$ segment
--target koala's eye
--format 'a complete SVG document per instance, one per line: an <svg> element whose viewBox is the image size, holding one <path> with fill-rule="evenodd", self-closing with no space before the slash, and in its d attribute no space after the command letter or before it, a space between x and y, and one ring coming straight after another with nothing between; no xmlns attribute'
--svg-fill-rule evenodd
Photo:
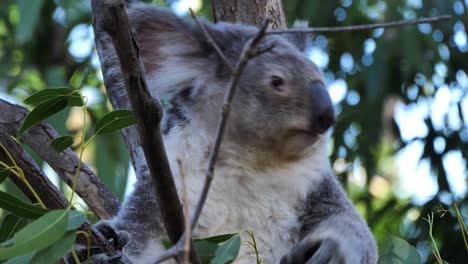
<svg viewBox="0 0 468 264"><path fill-rule="evenodd" d="M284 83L284 81L281 77L273 75L271 79L271 86L276 89L281 89L281 87Z"/></svg>

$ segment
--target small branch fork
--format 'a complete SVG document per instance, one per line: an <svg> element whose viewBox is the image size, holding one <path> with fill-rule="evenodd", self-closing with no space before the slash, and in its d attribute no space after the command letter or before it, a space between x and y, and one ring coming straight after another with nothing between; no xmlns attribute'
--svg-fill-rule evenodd
<svg viewBox="0 0 468 264"><path fill-rule="evenodd" d="M313 27L301 29L301 28L297 29L275 30L271 30L266 32L266 34L275 34L298 33L308 33L331 32L346 32L350 31L371 30L381 28L385 28L400 27L417 24L428 23L432 23L440 21L444 21L452 19L452 15L444 15L442 16L433 17L429 18L421 18L408 20L387 22L381 23L369 24L348 26L330 27Z"/></svg>

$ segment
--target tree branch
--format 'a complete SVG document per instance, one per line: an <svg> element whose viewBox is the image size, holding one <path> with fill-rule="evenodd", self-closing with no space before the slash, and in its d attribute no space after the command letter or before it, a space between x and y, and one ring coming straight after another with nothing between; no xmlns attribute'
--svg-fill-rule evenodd
<svg viewBox="0 0 468 264"><path fill-rule="evenodd" d="M43 122L28 130L19 140L28 145L46 162L56 171L62 180L71 187L79 160L77 155L72 150L68 149L61 153L57 153L49 144L59 135L51 126ZM96 215L103 219L108 219L117 213L120 203L116 196L107 188L88 166L82 163L76 187L76 192ZM25 108L0 99L0 124L3 128L1 131L6 135L17 135L19 128L29 111Z"/></svg>
<svg viewBox="0 0 468 264"><path fill-rule="evenodd" d="M256 1L248 0L212 0L214 22L222 21L235 23L240 22L253 25L260 26L267 17L271 19L269 26L276 29L283 29L287 28L286 17L283 10L282 1L280 0L254 0Z"/></svg>
<svg viewBox="0 0 468 264"><path fill-rule="evenodd" d="M329 32L342 32L364 30L369 30L381 28L385 28L400 27L417 24L438 22L452 19L452 15L445 15L441 16L427 18L423 18L407 20L371 24L357 25L348 26L330 27L315 27L300 29L273 30L268 31L267 34L274 34L297 33L306 33Z"/></svg>
<svg viewBox="0 0 468 264"><path fill-rule="evenodd" d="M132 107L135 112L139 137L149 168L156 194L159 200L159 206L162 218L170 240L175 244L181 237L184 230L184 218L181 204L179 200L160 132L160 123L162 116L162 108L158 101L152 98L149 93L143 73L141 64L139 60L138 46L132 30L129 24L122 1L115 0L113 1L93 1L94 27L97 32L104 30L111 38L120 62L123 79ZM193 263L199 263L195 250L191 250L191 259Z"/></svg>

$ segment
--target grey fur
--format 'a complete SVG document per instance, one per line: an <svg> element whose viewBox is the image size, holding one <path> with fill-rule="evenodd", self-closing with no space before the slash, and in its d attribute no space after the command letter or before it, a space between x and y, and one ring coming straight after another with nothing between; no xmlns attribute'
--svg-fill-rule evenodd
<svg viewBox="0 0 468 264"><path fill-rule="evenodd" d="M302 52L306 46L307 37L301 36L283 36L269 35L262 41L261 46L274 45L273 50L250 61L241 79L222 147L216 177L217 181L223 181L232 174L222 175L223 171L233 171L241 184L248 186L256 173L277 175L281 168L292 168L288 172L304 164L305 157L312 157L316 171L310 171L312 182L304 183L310 187L307 195L299 196L292 208L299 226L291 229L290 239L296 246L285 248L267 248L264 252L287 252L281 263L322 263L329 261L340 263L377 263L377 252L375 242L368 228L336 180L326 159L326 154L321 152L326 143L326 136L320 136L320 140L312 147L301 149L296 145L289 146L290 128L302 124L307 124L305 129L322 133L311 120L317 108L309 87L324 82L321 72ZM165 138L175 133L196 127L199 131L188 131L195 135L206 134L207 139L213 137L225 88L230 78L229 69L209 44L198 27L190 21L179 18L168 12L148 5L136 4L129 7L128 14L131 22L136 30L141 54L152 95L162 99L166 108L162 128ZM109 222L117 231L127 231L132 237L124 250L130 257L138 257L151 241L157 241L165 236L159 220L159 212L150 179L139 178L134 191L124 204L118 215ZM244 45L257 32L255 27L238 24L219 23L215 25L204 22L205 27L234 66ZM103 47L103 65L112 69L108 72L115 80L114 85L122 85L116 74L119 64L111 44ZM284 82L276 91L272 87L272 76L280 77ZM247 220L243 219L237 232L249 227ZM166 145L168 151L179 148L179 144ZM194 156L202 162L201 167L205 167L206 158ZM210 196L223 196L213 190ZM275 207L277 201L271 201L269 207ZM275 186L271 188L287 188L290 186ZM279 258L271 258L274 262L279 262ZM211 210L208 203L205 210ZM254 210L256 200L252 200ZM105 38L106 43L112 42ZM255 194L260 197L264 194Z"/></svg>

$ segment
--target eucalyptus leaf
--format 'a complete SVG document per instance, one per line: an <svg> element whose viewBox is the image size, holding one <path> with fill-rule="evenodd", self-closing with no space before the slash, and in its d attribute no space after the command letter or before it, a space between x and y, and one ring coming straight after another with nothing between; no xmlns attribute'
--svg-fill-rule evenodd
<svg viewBox="0 0 468 264"><path fill-rule="evenodd" d="M218 244L209 241L203 240L194 240L194 246L197 252L202 264L209 264L211 260L215 257L215 253L219 246Z"/></svg>
<svg viewBox="0 0 468 264"><path fill-rule="evenodd" d="M54 263L64 256L68 251L72 248L76 238L76 232L72 231L67 232L63 238L58 241L53 245L38 252L34 256L31 261L31 263L38 264L45 264Z"/></svg>
<svg viewBox="0 0 468 264"><path fill-rule="evenodd" d="M12 258L2 264L19 264L36 263L31 261L34 256L36 253L37 252L33 252L23 255Z"/></svg>
<svg viewBox="0 0 468 264"><path fill-rule="evenodd" d="M24 100L24 103L29 105L36 106L40 104L48 101L52 99L61 98L73 98L70 100L74 101L77 100L81 100L81 98L80 94L76 90L69 88L50 88L48 89L44 89L37 92L33 94Z"/></svg>
<svg viewBox="0 0 468 264"><path fill-rule="evenodd" d="M1 183L7 178L10 173L8 169L0 169L0 183Z"/></svg>
<svg viewBox="0 0 468 264"><path fill-rule="evenodd" d="M13 237L14 233L15 233L26 225L27 221L23 218L21 218L13 214L7 214L3 219L1 224L0 227L0 242L3 242Z"/></svg>
<svg viewBox="0 0 468 264"><path fill-rule="evenodd" d="M230 234L224 234L210 237L199 239L194 239L194 242L205 241L211 242L217 244L218 244L222 243L230 239L235 236L237 236L240 234L238 233L234 233Z"/></svg>
<svg viewBox="0 0 468 264"><path fill-rule="evenodd" d="M68 102L67 97L56 97L49 100L40 104L33 109L26 117L19 131L19 136L21 136L26 130L42 121L47 118L57 113L62 110L67 106Z"/></svg>
<svg viewBox="0 0 468 264"><path fill-rule="evenodd" d="M6 192L0 191L0 208L7 210L20 217L28 218L33 219L37 218L43 215L49 211L43 208L30 204L26 203L22 201L18 198Z"/></svg>
<svg viewBox="0 0 468 264"><path fill-rule="evenodd" d="M421 257L419 253L416 248L411 245L406 241L393 235L387 234L387 238L382 249L381 250L381 254L379 258L379 264L421 264Z"/></svg>
<svg viewBox="0 0 468 264"><path fill-rule="evenodd" d="M74 141L73 137L69 136L62 136L64 137L59 137L54 139L50 144L54 149L56 151L59 153L63 152L64 150L73 145Z"/></svg>
<svg viewBox="0 0 468 264"><path fill-rule="evenodd" d="M115 110L106 114L96 122L95 132L97 136L98 135L114 132L121 129L135 124L136 122L134 114L132 110L124 109L119 110Z"/></svg>
<svg viewBox="0 0 468 264"><path fill-rule="evenodd" d="M57 241L62 238L66 231L68 223L68 210L54 210L44 215L26 226L15 234L13 238L15 242L14 245L7 247L0 247L0 260L4 260L49 247Z"/></svg>
<svg viewBox="0 0 468 264"><path fill-rule="evenodd" d="M70 210L69 214L68 215L68 222L67 231L69 231L74 230L78 228L85 222L86 218L85 214L79 211L75 210Z"/></svg>
<svg viewBox="0 0 468 264"><path fill-rule="evenodd" d="M239 253L240 249L241 240L239 235L237 235L232 237L225 242L219 245L220 246L216 249L215 256L211 261L211 264L221 264L230 263L236 259Z"/></svg>

